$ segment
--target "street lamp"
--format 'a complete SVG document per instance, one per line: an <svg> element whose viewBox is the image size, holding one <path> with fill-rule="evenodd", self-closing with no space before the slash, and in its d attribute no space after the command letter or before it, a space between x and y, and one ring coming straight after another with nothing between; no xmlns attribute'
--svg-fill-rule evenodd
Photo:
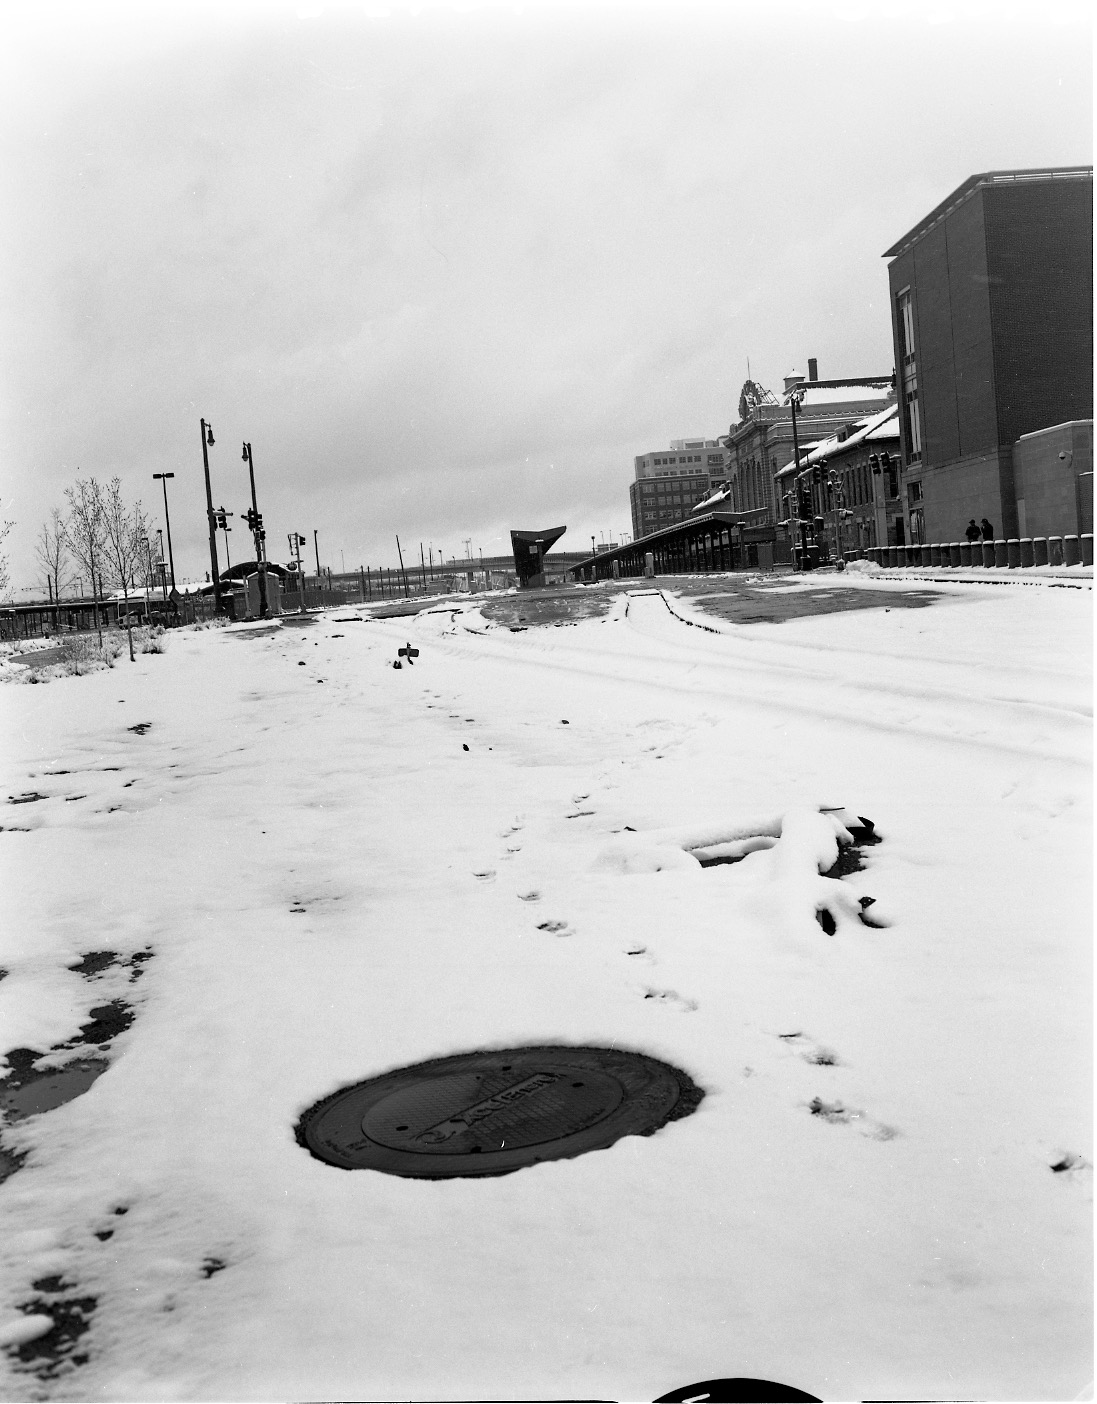
<svg viewBox="0 0 1097 1404"><path fill-rule="evenodd" d="M797 412L801 405L805 394L805 388L801 385L794 388L789 395L789 401L791 409L792 430L794 451L794 458L796 469L795 480L799 482L800 462L800 452L798 438ZM806 527L800 518L801 549L797 568L803 570L803 562L807 555Z"/></svg>
<svg viewBox="0 0 1097 1404"><path fill-rule="evenodd" d="M217 517L213 509L207 447L215 444L212 428L203 418L200 423L209 536L211 565L211 577L213 584L215 611L219 615L222 611L221 593L216 543Z"/></svg>
<svg viewBox="0 0 1097 1404"><path fill-rule="evenodd" d="M153 473L153 480L161 480L163 489L169 560L172 590L176 590L176 582L174 569L170 525L170 518L168 510L168 501L166 487L166 481L174 477L174 473Z"/></svg>
<svg viewBox="0 0 1097 1404"><path fill-rule="evenodd" d="M257 504L251 443L245 441L243 445L242 460L248 463L252 505L244 517L253 534L256 555L261 617L265 618L269 616L267 589L265 550L265 532L262 526L262 519L257 509Z"/></svg>

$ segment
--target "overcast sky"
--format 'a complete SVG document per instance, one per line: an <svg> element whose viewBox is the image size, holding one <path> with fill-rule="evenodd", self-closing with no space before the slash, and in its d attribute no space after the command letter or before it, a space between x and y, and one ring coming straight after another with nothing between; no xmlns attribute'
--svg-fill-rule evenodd
<svg viewBox="0 0 1097 1404"><path fill-rule="evenodd" d="M770 389L815 355L822 378L892 370L885 249L974 171L1092 162L1092 46L1087 7L1058 0L1014 6L936 3L581 5L184 4L59 6L40 0L0 9L2 109L0 516L17 521L7 543L16 588L41 580L32 539L77 472L121 480L162 521L157 472L168 471L177 576L202 579L209 564L198 418L213 422L213 499L240 514L249 500L240 442L250 440L272 559L287 559L286 532L318 530L323 565L395 564L395 533L417 559L419 541L449 553L509 551L508 529L568 525L561 550L628 528L633 456L686 436L726 434L747 372ZM237 524L232 557L250 554Z"/></svg>

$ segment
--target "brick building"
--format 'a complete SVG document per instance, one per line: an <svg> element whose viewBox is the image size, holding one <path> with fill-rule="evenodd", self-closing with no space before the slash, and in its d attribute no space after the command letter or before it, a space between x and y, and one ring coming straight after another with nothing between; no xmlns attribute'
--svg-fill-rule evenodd
<svg viewBox="0 0 1097 1404"><path fill-rule="evenodd" d="M1076 502L1080 490L1073 452L1029 453L1024 484L1015 481L1015 445L1038 431L1092 420L1093 354L1092 323L1092 166L991 172L971 176L885 253L888 265L896 364L899 369L905 508L912 540L957 540L969 519L988 516L1000 536L1035 530L1025 511L1028 502ZM1040 530L1077 531L1074 513L1053 524L1041 518Z"/></svg>
<svg viewBox="0 0 1097 1404"><path fill-rule="evenodd" d="M744 384L739 403L739 421L732 425L727 436L729 504L735 512L764 510L767 524L773 524L781 517L776 475L793 456L792 411L788 396L794 388L803 387L803 397L797 413L797 435L801 452L832 436L853 419L882 411L894 398L894 376L889 375L819 380L815 358L808 360L808 379L797 373L786 377L781 400L751 380Z"/></svg>
<svg viewBox="0 0 1097 1404"><path fill-rule="evenodd" d="M696 438L671 441L670 448L638 456L634 459L635 477L629 488L633 539L681 521L690 514L695 504L703 499L726 478L727 452L720 440Z"/></svg>
<svg viewBox="0 0 1097 1404"><path fill-rule="evenodd" d="M809 519L824 521L821 533L815 533L824 557L833 557L835 548L835 510L839 513L837 524L842 552L860 552L874 546L905 544L903 505L900 493L898 405L891 404L879 413L862 417L843 426L837 433L802 453L799 468L792 459L777 473L782 518L795 524L800 515L796 501L798 476L810 498ZM823 484L833 474L841 484L841 504L836 503ZM887 453L887 467L880 467L881 454ZM815 481L816 474L807 469L818 469L819 482Z"/></svg>

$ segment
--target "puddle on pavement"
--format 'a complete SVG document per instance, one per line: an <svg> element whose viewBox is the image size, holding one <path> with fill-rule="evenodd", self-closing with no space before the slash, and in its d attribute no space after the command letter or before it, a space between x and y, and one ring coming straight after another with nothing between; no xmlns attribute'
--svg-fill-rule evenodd
<svg viewBox="0 0 1097 1404"><path fill-rule="evenodd" d="M83 1094L109 1066L107 1059L89 1059L75 1061L60 1068L29 1070L17 1085L12 1085L19 1072L14 1073L0 1085L0 1106L7 1121L17 1121L51 1110L68 1102Z"/></svg>

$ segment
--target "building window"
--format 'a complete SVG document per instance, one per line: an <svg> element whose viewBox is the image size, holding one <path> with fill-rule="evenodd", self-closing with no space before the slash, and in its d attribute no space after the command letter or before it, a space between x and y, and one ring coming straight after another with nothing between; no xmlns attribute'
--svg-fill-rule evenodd
<svg viewBox="0 0 1097 1404"><path fill-rule="evenodd" d="M899 293L897 299L897 321L899 342L903 421L908 463L920 462L922 454L922 440L913 309L910 289L906 288Z"/></svg>
<svg viewBox="0 0 1097 1404"><path fill-rule="evenodd" d="M912 505L922 500L923 496L922 485L921 481L915 481L908 484L908 502Z"/></svg>

